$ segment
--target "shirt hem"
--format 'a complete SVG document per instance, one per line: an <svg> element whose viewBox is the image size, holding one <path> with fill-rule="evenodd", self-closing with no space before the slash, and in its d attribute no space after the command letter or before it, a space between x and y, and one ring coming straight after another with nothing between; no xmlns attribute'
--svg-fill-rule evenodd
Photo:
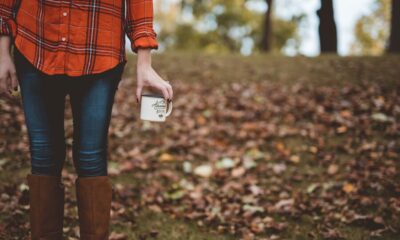
<svg viewBox="0 0 400 240"><path fill-rule="evenodd" d="M118 61L114 64L105 68L103 68L91 71L91 73L89 74L81 74L83 73L83 69L78 71L79 70L67 71L54 71L48 70L52 68L46 68L46 69L36 65L32 59L30 59L24 51L24 47L23 49L19 44L19 40L14 42L14 47L17 48L20 53L37 69L47 75L65 75L73 77L85 76L90 75L96 74L100 74L116 67L120 64L126 65L127 63L126 52L123 57L122 62L118 57Z"/></svg>

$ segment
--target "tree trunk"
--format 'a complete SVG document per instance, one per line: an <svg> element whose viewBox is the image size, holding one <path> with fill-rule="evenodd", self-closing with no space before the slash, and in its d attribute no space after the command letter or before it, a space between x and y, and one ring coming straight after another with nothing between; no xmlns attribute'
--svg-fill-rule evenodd
<svg viewBox="0 0 400 240"><path fill-rule="evenodd" d="M321 8L316 12L320 20L319 28L320 44L320 49L321 53L337 53L337 32L336 25L334 17L333 0L321 0Z"/></svg>
<svg viewBox="0 0 400 240"><path fill-rule="evenodd" d="M391 53L400 53L400 1L398 0L392 0L391 22L391 30L390 35L388 52Z"/></svg>
<svg viewBox="0 0 400 240"><path fill-rule="evenodd" d="M272 46L272 22L271 24L272 18L272 0L266 0L266 2L268 6L267 12L266 12L264 20L264 25L261 43L261 50L265 52L269 52L271 50Z"/></svg>

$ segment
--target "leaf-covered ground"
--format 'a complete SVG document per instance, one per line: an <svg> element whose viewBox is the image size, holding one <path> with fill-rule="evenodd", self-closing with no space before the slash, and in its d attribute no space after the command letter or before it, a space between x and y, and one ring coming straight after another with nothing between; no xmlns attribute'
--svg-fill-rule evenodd
<svg viewBox="0 0 400 240"><path fill-rule="evenodd" d="M109 171L114 187L112 214L111 239L222 239L400 239L400 176L399 172L400 136L399 57L343 58L327 56L317 58L266 56L245 57L234 55L211 56L176 52L153 56L153 66L162 77L174 85L174 111L164 124L140 121L135 96L135 57L131 55L131 67L127 67L116 97L109 134ZM30 170L28 141L20 99L9 100L0 98L0 120L0 239L24 239L28 234L28 194L25 176ZM72 162L72 120L68 98L66 98L65 125L68 148L63 180L67 188L65 227L65 239L78 239L77 213L73 182L76 177Z"/></svg>

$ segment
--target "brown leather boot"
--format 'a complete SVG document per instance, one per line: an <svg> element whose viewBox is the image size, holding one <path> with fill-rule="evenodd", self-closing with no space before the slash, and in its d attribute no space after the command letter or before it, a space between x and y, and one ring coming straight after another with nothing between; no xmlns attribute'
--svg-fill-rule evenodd
<svg viewBox="0 0 400 240"><path fill-rule="evenodd" d="M85 240L107 240L109 236L109 229L110 215L112 196L112 186L109 180L108 176L97 176L95 177L78 177L75 182L78 211L80 230L80 239Z"/></svg>
<svg viewBox="0 0 400 240"><path fill-rule="evenodd" d="M41 175L29 174L27 176L27 180L29 188L30 217L31 237L32 240L61 240L63 231L64 201L65 187L61 180L61 177Z"/></svg>

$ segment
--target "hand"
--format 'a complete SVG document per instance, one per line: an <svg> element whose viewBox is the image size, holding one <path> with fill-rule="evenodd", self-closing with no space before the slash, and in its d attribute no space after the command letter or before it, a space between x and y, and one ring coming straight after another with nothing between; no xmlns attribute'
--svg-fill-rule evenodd
<svg viewBox="0 0 400 240"><path fill-rule="evenodd" d="M172 101L173 97L173 90L171 86L168 81L163 80L151 66L150 53L150 49L139 49L138 53L137 76L137 87L136 94L137 102L140 103L143 86L144 87L154 88L161 91L166 101Z"/></svg>
<svg viewBox="0 0 400 240"><path fill-rule="evenodd" d="M0 56L0 92L6 92L11 98L11 96L15 96L15 92L18 91L18 82L15 65L9 52L4 50Z"/></svg>

